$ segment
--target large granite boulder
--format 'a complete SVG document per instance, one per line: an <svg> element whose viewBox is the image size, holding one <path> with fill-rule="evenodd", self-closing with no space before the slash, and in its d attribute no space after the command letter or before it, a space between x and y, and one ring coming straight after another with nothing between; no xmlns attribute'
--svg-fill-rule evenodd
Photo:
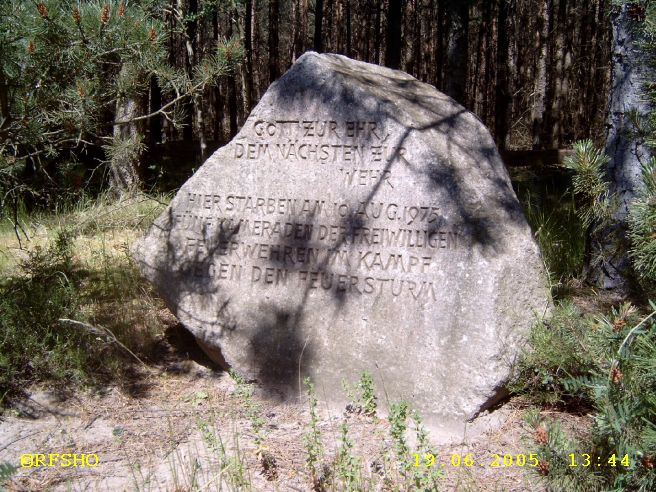
<svg viewBox="0 0 656 492"><path fill-rule="evenodd" d="M406 74L339 56L306 53L268 90L232 142L216 151L183 187L134 250L135 259L182 323L195 335L210 357L286 395L298 395L298 384L307 374L316 382L320 397L334 401L344 400L341 380L355 381L367 369L392 400L408 399L434 427L454 432L498 396L531 323L549 306L549 295L540 255L490 134L478 118L444 94Z"/></svg>

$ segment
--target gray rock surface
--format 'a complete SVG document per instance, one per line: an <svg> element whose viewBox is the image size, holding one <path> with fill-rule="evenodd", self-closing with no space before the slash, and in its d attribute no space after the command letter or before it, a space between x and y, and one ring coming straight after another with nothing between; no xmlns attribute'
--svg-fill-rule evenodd
<svg viewBox="0 0 656 492"><path fill-rule="evenodd" d="M345 400L341 380L356 381L363 370L371 372L382 395L384 389L391 400L408 399L434 427L447 434L461 432L464 423L496 399L534 317L542 315L550 303L541 258L490 134L478 118L444 94L406 74L339 56L306 53L268 90L231 143L216 151L183 187L133 251L137 261L181 322L192 331L210 356L287 397L298 394L299 380L308 375L316 382L319 397L336 402Z"/></svg>

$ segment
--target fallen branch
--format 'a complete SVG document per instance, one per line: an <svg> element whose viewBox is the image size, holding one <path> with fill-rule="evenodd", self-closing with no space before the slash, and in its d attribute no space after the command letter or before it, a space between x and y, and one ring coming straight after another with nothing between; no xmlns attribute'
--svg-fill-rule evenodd
<svg viewBox="0 0 656 492"><path fill-rule="evenodd" d="M102 337L107 337L110 341L115 343L126 351L140 363L147 368L147 365L135 354L126 346L118 340L116 336L108 329L101 326L97 327L86 323L75 320L62 318L58 320L61 325L75 328L82 329L94 335Z"/></svg>

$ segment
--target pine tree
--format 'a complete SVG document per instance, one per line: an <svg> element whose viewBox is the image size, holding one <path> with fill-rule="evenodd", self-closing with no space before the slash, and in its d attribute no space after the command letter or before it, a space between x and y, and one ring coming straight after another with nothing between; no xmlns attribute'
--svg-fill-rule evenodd
<svg viewBox="0 0 656 492"><path fill-rule="evenodd" d="M100 162L102 171L87 173L95 177L104 174L108 183L119 193L136 191L142 187L144 178L145 124L149 118L165 118L175 125L180 124L182 105L241 63L242 51L233 40L226 41L196 64L190 73L176 70L169 62L169 54L164 44L165 28L160 20L163 16L156 1L127 2L120 0L76 4L66 0L45 0L35 3L12 0L0 4L4 27L0 36L2 50L1 81L6 81L0 94L2 113L0 164L3 178L0 187L16 190L20 182L20 167L25 166L54 184L73 167L92 169ZM148 94L153 80L161 91L164 104L160 107L147 107Z"/></svg>

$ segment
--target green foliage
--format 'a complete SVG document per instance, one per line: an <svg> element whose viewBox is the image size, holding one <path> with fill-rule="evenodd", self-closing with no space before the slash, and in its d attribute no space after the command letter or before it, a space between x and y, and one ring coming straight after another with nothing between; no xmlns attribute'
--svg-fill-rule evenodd
<svg viewBox="0 0 656 492"><path fill-rule="evenodd" d="M652 158L642 166L643 186L637 190L635 199L630 203L627 220L630 245L629 255L635 272L646 291L651 292L656 284L656 159ZM598 230L608 222L615 207L615 197L609 195L608 185L604 178L605 169L608 159L600 150L595 149L591 141L587 140L575 143L575 155L566 160L566 165L575 171L573 181L574 191L580 202L578 213L584 225ZM634 125L639 128L637 120Z"/></svg>
<svg viewBox="0 0 656 492"><path fill-rule="evenodd" d="M318 402L315 391L314 385L309 378L305 378L304 383L306 385L309 404L310 416L310 426L308 432L305 433L303 437L304 446L307 454L306 459L306 463L314 489L318 488L320 484L320 464L323 453L323 446L320 431L318 427L319 420L318 411Z"/></svg>
<svg viewBox="0 0 656 492"><path fill-rule="evenodd" d="M576 215L573 195L570 191L562 192L570 178L556 171L547 175L516 171L513 177L513 184L535 237L539 245L552 286L556 286L570 278L580 275L583 265L585 240L580 219Z"/></svg>
<svg viewBox="0 0 656 492"><path fill-rule="evenodd" d="M656 283L656 159L652 158L642 167L643 186L638 192L629 209L629 235L631 242L630 254L636 272L653 288Z"/></svg>
<svg viewBox="0 0 656 492"><path fill-rule="evenodd" d="M579 457L583 454L590 454L594 451L584 446L588 443L582 443L562 430L558 422L542 419L537 411L526 413L524 418L528 425L532 439L527 443L531 452L537 456L538 465L535 469L548 484L550 490L554 492L587 492L601 490L602 480L601 472L596 465L596 459L593 468L577 467L570 466L571 460L570 454L574 454L581 464L585 462Z"/></svg>
<svg viewBox="0 0 656 492"><path fill-rule="evenodd" d="M133 368L126 360L135 361L134 352L147 359L157 342L155 334L162 326L155 313L162 307L151 297L150 290L125 250L116 251L122 244L109 245L108 230L113 238L118 231L124 234L126 229L137 230L140 220L153 214L153 210L162 206L155 200L119 203L109 207L105 204L95 203L55 216L24 217L24 224L38 222L42 231L50 230L50 241L32 246L21 261L6 265L0 284L0 402L6 397L18 394L32 383L45 382L60 387L102 383L112 379L120 384L134 373ZM8 231L0 229L0 237L4 246ZM94 237L84 237L85 232L94 232ZM33 236L33 243L40 239Z"/></svg>
<svg viewBox="0 0 656 492"><path fill-rule="evenodd" d="M409 448L406 439L405 434L407 430L407 422L409 411L409 404L404 400L399 402L395 402L390 405L389 415L390 429L390 435L392 439L397 460L404 476L408 476L411 466L409 459Z"/></svg>
<svg viewBox="0 0 656 492"><path fill-rule="evenodd" d="M530 340L532 351L523 363L524 385L536 392L536 383L531 378L534 373L552 375L559 378L555 386L552 381L542 383L541 391L553 390L557 395L578 395L593 411L594 424L590 438L579 438L567 435L553 423L534 420L530 422L534 429L539 452L549 464L541 471L555 490L597 490L596 483L605 490L647 491L656 488L656 472L653 465L656 454L656 335L656 305L652 304L653 312L638 322L636 309L625 303L607 316L583 319L571 313L576 322L564 323L563 312L557 312L551 327L557 333L549 340L542 327L536 327L538 335ZM629 465L576 467L570 466L570 453L590 455L606 463L613 454L618 462L627 455ZM550 343L563 353L558 355Z"/></svg>
<svg viewBox="0 0 656 492"><path fill-rule="evenodd" d="M74 3L67 0L52 0L37 2L10 1L2 2L3 29L0 38L3 52L8 55L0 69L10 88L8 96L8 117L2 127L4 142L0 150L5 162L10 155L15 163L28 157L38 169L51 174L51 163L75 161L83 149L101 145L106 138L111 139L111 124L107 117L114 112L117 97L139 98L147 92L150 76L158 76L167 71L160 68L167 64L166 51L158 35L164 28L144 7L146 2L135 2L99 1ZM165 91L174 90L175 79L161 80Z"/></svg>
<svg viewBox="0 0 656 492"><path fill-rule="evenodd" d="M240 454L239 445L236 435L235 438L235 449L234 454L229 455L220 434L214 426L202 418L197 418L197 424L204 442L207 447L213 454L216 461L215 467L219 469L214 471L215 475L212 481L219 477L220 480L225 480L229 486L227 490L251 490L251 483L247 475L243 460ZM183 489L195 490L204 488L202 483L197 483L197 472L200 467L195 459L194 462L194 468L190 474L191 480L184 486L177 487ZM204 480L206 486L208 482Z"/></svg>
<svg viewBox="0 0 656 492"><path fill-rule="evenodd" d="M566 378L588 375L588 371L594 364L595 354L587 343L592 329L590 320L582 315L576 307L570 302L563 301L558 304L549 318L539 321L531 331L525 352L519 363L517 377L511 387L515 392L529 395L531 400L541 404L555 404L570 400L574 396L565 387L564 382Z"/></svg>
<svg viewBox="0 0 656 492"><path fill-rule="evenodd" d="M179 126L183 116L183 103L201 93L225 75L234 74L244 55L238 37L219 42L215 51L202 56L191 74L170 65L167 49L167 28L161 20L165 18L164 3L152 0L125 1L119 0L73 2L69 0L42 0L31 2L8 0L0 3L0 101L6 101L0 124L0 197L29 195L44 205L62 199L62 191L83 187L85 178L95 179L96 185L104 173L95 171L99 162L137 162L144 150L143 129L128 132L131 136L115 132L113 127L134 123L134 117L141 123L148 118L145 101L152 80L156 80L167 103L161 108L150 108L150 115L164 115L172 125ZM25 168L32 169L35 176L29 184L23 177ZM134 107L125 118L118 109L119 105Z"/></svg>
<svg viewBox="0 0 656 492"><path fill-rule="evenodd" d="M602 151L596 148L591 140L582 140L574 144L574 155L566 158L564 164L575 172L573 179L573 189L578 201L579 208L577 212L585 228L593 226L600 227L604 225L610 217L613 208L609 195L609 187L605 175L605 168L609 159Z"/></svg>
<svg viewBox="0 0 656 492"><path fill-rule="evenodd" d="M262 409L261 404L255 401L253 397L253 385L247 382L233 370L230 370L230 375L237 384L236 395L242 400L242 404L245 410L255 436L255 442L258 447L258 453L261 448L265 439L264 428L266 422L262 417Z"/></svg>
<svg viewBox="0 0 656 492"><path fill-rule="evenodd" d="M445 473L436 466L429 467L414 467L413 472L413 481L416 488L421 491L437 491L439 480L445 476ZM419 413L413 410L411 417L414 427L417 443L417 453L424 456L428 454L436 455L432 451L430 443L428 439L428 432L424 427Z"/></svg>
<svg viewBox="0 0 656 492"><path fill-rule="evenodd" d="M375 394L375 386L371 374L367 371L363 371L359 380L355 388L351 388L344 380L342 384L347 396L351 402L350 406L350 410L358 413L362 413L368 416L375 416L377 409L377 398Z"/></svg>
<svg viewBox="0 0 656 492"><path fill-rule="evenodd" d="M340 490L350 492L362 490L362 485L361 468L362 464L360 459L354 456L352 452L353 448L353 444L348 435L348 425L345 420L340 427L340 437L341 443L337 451L335 479Z"/></svg>
<svg viewBox="0 0 656 492"><path fill-rule="evenodd" d="M0 284L0 397L15 394L33 381L79 382L86 379L85 374L89 367L95 367L93 351L88 350L87 335L79 331L61 326L57 321L62 318L74 318L79 316L79 274L73 261L71 238L66 232L60 232L55 241L45 249L35 248L21 265L24 275L3 280Z"/></svg>
<svg viewBox="0 0 656 492"><path fill-rule="evenodd" d="M4 490L3 486L4 482L8 480L14 475L18 468L10 463L0 463L0 492Z"/></svg>

